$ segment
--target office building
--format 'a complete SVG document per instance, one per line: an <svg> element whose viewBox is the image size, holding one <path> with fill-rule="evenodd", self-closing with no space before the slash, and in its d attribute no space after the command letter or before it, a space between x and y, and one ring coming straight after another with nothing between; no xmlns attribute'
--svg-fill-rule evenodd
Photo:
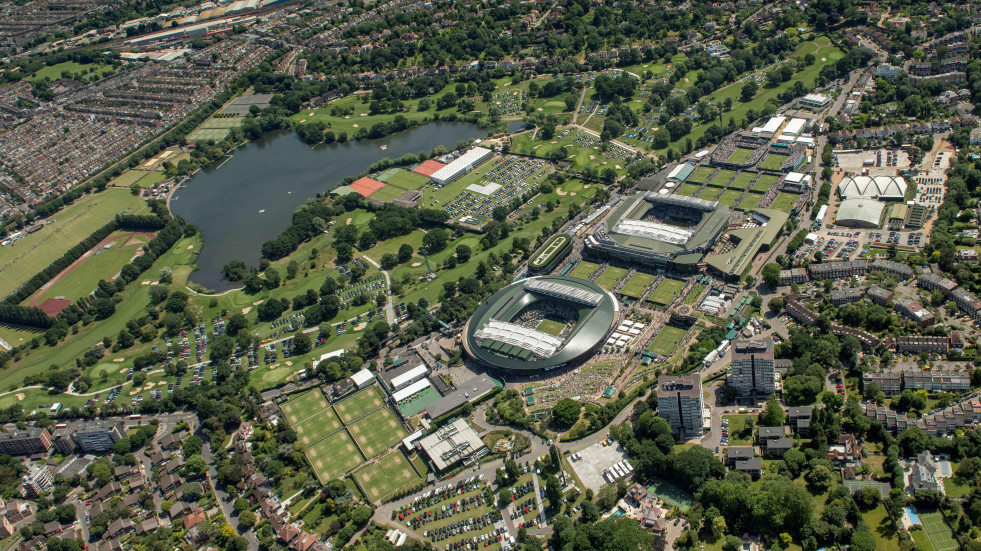
<svg viewBox="0 0 981 551"><path fill-rule="evenodd" d="M118 419L113 420L105 419L87 423L77 429L74 436L77 446L85 453L103 453L112 450L115 443L126 435L123 421Z"/></svg>

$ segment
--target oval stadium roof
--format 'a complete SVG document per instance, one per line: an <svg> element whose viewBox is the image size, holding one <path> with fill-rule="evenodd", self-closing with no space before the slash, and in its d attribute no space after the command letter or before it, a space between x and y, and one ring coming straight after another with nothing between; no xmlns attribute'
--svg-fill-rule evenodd
<svg viewBox="0 0 981 551"><path fill-rule="evenodd" d="M899 200L904 199L908 186L902 177L888 176L879 176L873 177L857 175L845 177L838 186L838 193L842 198L867 197L877 197L883 199L892 199Z"/></svg>
<svg viewBox="0 0 981 551"><path fill-rule="evenodd" d="M583 360L602 344L613 327L619 306L616 300L611 294L592 282L565 276L541 276L514 283L497 292L479 306L464 328L463 337L464 350L479 362L494 368L509 371L547 370ZM534 327L520 326L515 323L523 309L537 302L546 303L560 302L578 311L578 321L567 334L559 336L548 334Z"/></svg>

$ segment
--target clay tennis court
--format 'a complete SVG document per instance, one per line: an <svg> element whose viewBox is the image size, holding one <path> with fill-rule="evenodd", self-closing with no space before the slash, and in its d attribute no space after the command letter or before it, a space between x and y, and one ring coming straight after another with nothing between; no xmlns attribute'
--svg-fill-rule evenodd
<svg viewBox="0 0 981 551"><path fill-rule="evenodd" d="M374 463L358 471L355 475L367 493L369 498L374 501L380 500L397 491L419 483L423 480L412 467L401 451L396 451L380 459Z"/></svg>
<svg viewBox="0 0 981 551"><path fill-rule="evenodd" d="M357 449L352 439L344 429L330 435L306 449L307 458L320 482L324 484L331 480L340 478L359 465L363 463L364 459Z"/></svg>
<svg viewBox="0 0 981 551"><path fill-rule="evenodd" d="M411 171L426 176L430 176L442 168L446 166L444 163L430 159L425 161L413 169Z"/></svg>
<svg viewBox="0 0 981 551"><path fill-rule="evenodd" d="M366 457L373 457L382 453L392 446L397 444L407 436L407 432L389 408L385 407L376 411L348 426L350 432Z"/></svg>
<svg viewBox="0 0 981 551"><path fill-rule="evenodd" d="M366 198L375 192L385 187L385 183L366 177L362 177L350 184L349 187Z"/></svg>

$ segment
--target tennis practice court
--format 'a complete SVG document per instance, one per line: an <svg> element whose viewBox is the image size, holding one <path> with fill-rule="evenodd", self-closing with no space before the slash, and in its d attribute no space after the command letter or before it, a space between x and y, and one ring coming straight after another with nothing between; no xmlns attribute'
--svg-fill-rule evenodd
<svg viewBox="0 0 981 551"><path fill-rule="evenodd" d="M919 513L919 519L927 536L935 551L954 551L960 547L951 534L951 530L945 522L940 512L932 512L930 513Z"/></svg>
<svg viewBox="0 0 981 551"><path fill-rule="evenodd" d="M443 163L431 159L425 161L413 169L412 171L427 177L430 176L445 166L447 166Z"/></svg>
<svg viewBox="0 0 981 551"><path fill-rule="evenodd" d="M377 191L385 187L385 183L366 177L361 177L349 186L356 192L365 197L368 197Z"/></svg>

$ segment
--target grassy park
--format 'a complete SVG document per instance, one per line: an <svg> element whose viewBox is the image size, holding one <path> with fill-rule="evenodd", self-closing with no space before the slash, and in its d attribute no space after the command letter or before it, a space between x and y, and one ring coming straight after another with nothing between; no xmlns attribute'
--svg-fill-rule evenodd
<svg viewBox="0 0 981 551"><path fill-rule="evenodd" d="M117 214L125 212L132 214L144 212L148 209L143 200L122 189L108 189L102 192L83 196L61 211L48 218L45 226L10 245L0 248L0 296L5 296L53 262L97 229L110 221Z"/></svg>

